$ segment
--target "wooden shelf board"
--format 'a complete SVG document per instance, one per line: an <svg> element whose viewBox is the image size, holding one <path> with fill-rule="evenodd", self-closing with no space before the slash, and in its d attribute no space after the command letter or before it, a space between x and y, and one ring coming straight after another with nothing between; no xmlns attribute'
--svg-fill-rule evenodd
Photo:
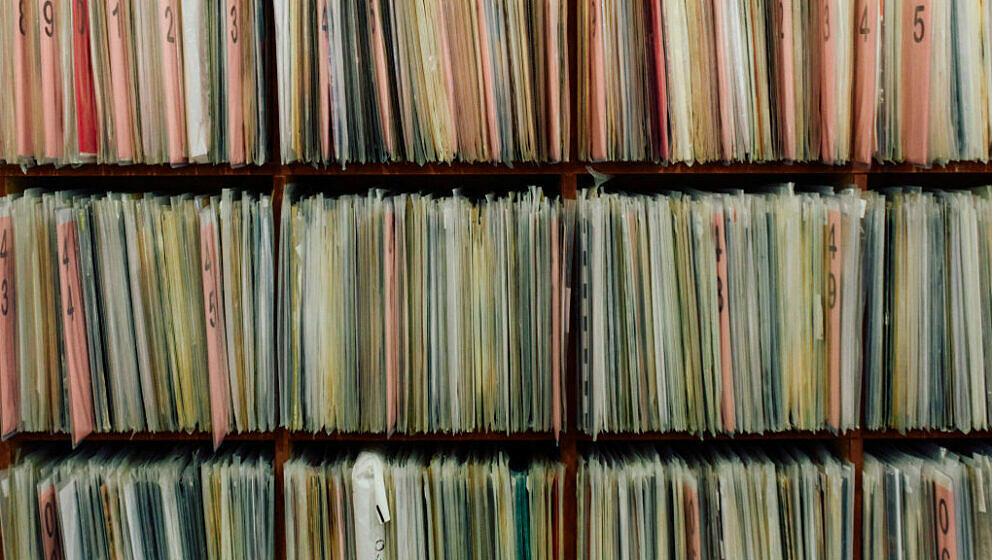
<svg viewBox="0 0 992 560"><path fill-rule="evenodd" d="M765 441L770 440L839 440L844 439L846 435L827 431L784 431L782 432L722 434L675 432L614 433L601 432L595 436L583 433L576 436L579 441L592 442L655 442L678 441L725 442Z"/></svg>

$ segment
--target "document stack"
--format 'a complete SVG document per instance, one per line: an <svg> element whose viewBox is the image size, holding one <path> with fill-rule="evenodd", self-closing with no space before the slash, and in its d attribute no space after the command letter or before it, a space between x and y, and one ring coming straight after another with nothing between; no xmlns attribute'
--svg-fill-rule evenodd
<svg viewBox="0 0 992 560"><path fill-rule="evenodd" d="M857 30L877 41L878 14L859 9L871 1L840 0L757 2L746 0L703 2L688 0L579 0L578 62L579 159L588 160L659 161L663 162L758 161L780 160L842 163L851 158L855 99L855 55L874 54L875 47L855 39ZM872 118L857 125L870 135ZM858 58L858 78L875 77L870 71L862 72ZM861 27L856 27L855 3Z"/></svg>
<svg viewBox="0 0 992 560"><path fill-rule="evenodd" d="M706 2L679 0L579 0L578 5L578 130L579 159L665 162L754 161L899 162L927 165L955 160L989 160L992 63L992 10L978 0L835 0L754 2L749 0Z"/></svg>
<svg viewBox="0 0 992 560"><path fill-rule="evenodd" d="M287 558L334 560L367 559L398 560L426 560L430 558L469 558L553 560L563 559L563 541L572 531L563 524L563 465L536 458L521 469L511 467L508 457L504 453L438 454L429 457L416 452L385 456L377 451L354 455L328 456L301 454L287 462L284 472Z"/></svg>
<svg viewBox="0 0 992 560"><path fill-rule="evenodd" d="M718 447L704 453L680 453L650 449L632 449L620 452L596 452L580 459L577 487L579 491L577 557L581 560L605 560L633 558L671 558L681 560L728 558L822 558L853 560L854 467L849 463L833 457L822 448L807 452L787 447L768 452Z"/></svg>
<svg viewBox="0 0 992 560"><path fill-rule="evenodd" d="M909 2L898 0L884 0L879 69L877 160L882 161L905 161L918 164L942 163L952 160L972 160L987 161L989 155L990 129L989 109L992 99L989 95L989 85L992 81L992 53L989 49L992 32L990 5L976 0L920 0Z"/></svg>
<svg viewBox="0 0 992 560"><path fill-rule="evenodd" d="M986 482L992 474L992 449L987 446L966 446L958 450L950 450L932 445L921 445L910 449L886 448L866 454L863 475L863 558L902 558L908 560L931 558L992 558L992 502L986 490Z"/></svg>
<svg viewBox="0 0 992 560"><path fill-rule="evenodd" d="M29 453L16 465L0 473L0 521L5 559L64 558L71 560L98 558L183 558L261 560L274 559L274 481L271 456L244 449L211 456L189 449L154 452L113 451L106 449L88 449L63 457L44 452Z"/></svg>
<svg viewBox="0 0 992 560"><path fill-rule="evenodd" d="M0 3L0 160L24 166L39 164L121 163L172 164L229 162L233 166L264 163L268 153L267 61L265 3L261 0L163 0L159 1L33 0Z"/></svg>
<svg viewBox="0 0 992 560"><path fill-rule="evenodd" d="M401 0L354 2L289 0L274 3L281 161L319 164L409 161L420 163L459 160L469 162L560 161L569 159L569 103L567 0L490 0L412 3Z"/></svg>
<svg viewBox="0 0 992 560"><path fill-rule="evenodd" d="M274 240L270 197L224 190L221 196L88 194L30 191L0 199L0 368L3 432L71 431L75 443L93 431L183 431L212 429L218 437L229 431L269 430L275 427Z"/></svg>
<svg viewBox="0 0 992 560"><path fill-rule="evenodd" d="M858 426L861 379L861 234L865 203L856 189L798 193L788 184L754 194L682 192L652 195L610 194L594 190L580 191L578 205L581 331L579 341L580 427L587 432L676 432L745 433L791 430L846 430Z"/></svg>
<svg viewBox="0 0 992 560"><path fill-rule="evenodd" d="M988 430L992 421L992 385L986 375L992 362L992 296L990 272L992 265L992 195L990 189L923 192L916 187L892 190L872 204L880 215L884 204L886 236L866 251L866 261L885 269L872 271L872 275L885 274L884 289L869 290L866 330L866 421L869 428L962 430Z"/></svg>
<svg viewBox="0 0 992 560"><path fill-rule="evenodd" d="M537 187L525 192L480 197L391 194L375 189L364 195L326 197L320 194L296 196L291 189L283 200L280 240L280 424L296 431L382 432L561 431L563 415L564 373L570 291L569 256L575 203L545 197Z"/></svg>

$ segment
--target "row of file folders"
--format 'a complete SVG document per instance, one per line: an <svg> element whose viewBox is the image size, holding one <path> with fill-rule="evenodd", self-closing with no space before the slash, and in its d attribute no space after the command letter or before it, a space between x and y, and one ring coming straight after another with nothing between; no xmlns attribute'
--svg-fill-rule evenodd
<svg viewBox="0 0 992 560"><path fill-rule="evenodd" d="M909 162L919 164L988 159L992 126L992 8L980 0L816 0L812 1L690 0L460 0L414 5L398 0L290 0L270 4L259 0L161 0L5 0L0 3L0 161L22 165L100 163L199 163L262 164L271 154L278 133L279 158L283 163L416 162L551 162L568 160L574 138L579 160L684 162L737 161ZM577 21L574 38L567 29L573 15Z"/></svg>
<svg viewBox="0 0 992 560"><path fill-rule="evenodd" d="M826 187L801 190L787 183L742 191L627 194L594 188L580 190L575 200L546 196L540 188L496 193L409 194L376 189L342 196L291 185L284 191L277 230L271 195L225 189L218 194L127 194L30 190L0 198L0 421L2 433L67 431L77 443L93 431L213 431L217 445L226 433L287 429L351 433L534 432L560 434L567 414L574 414L585 433L620 432L758 433L791 430L905 429L989 430L992 415L992 189L924 190L909 187L880 192ZM568 347L574 325L579 410L566 411Z"/></svg>
<svg viewBox="0 0 992 560"><path fill-rule="evenodd" d="M575 528L564 522L564 464L547 458L513 459L499 451L421 453L296 454L286 463L281 481L275 480L271 456L244 448L215 455L181 449L180 454L87 448L65 457L47 451L31 452L0 475L0 527L5 557L25 559L145 558L274 559L275 524L285 524L286 559L352 560L470 558L563 560L565 539L573 539L580 560L767 558L854 560L855 465L820 448L802 449L785 446L774 450L718 448L698 453L636 448L588 453L578 460ZM992 552L992 502L982 482L992 475L992 455L987 447L967 447L955 450L926 446L914 449L882 448L865 456L862 546L864 560L883 558L987 558ZM282 484L284 519L276 519L274 509L275 484Z"/></svg>

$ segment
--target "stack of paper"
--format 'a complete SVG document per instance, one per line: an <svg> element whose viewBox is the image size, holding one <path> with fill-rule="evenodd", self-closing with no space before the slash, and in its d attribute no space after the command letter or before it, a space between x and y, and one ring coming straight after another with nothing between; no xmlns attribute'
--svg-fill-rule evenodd
<svg viewBox="0 0 992 560"><path fill-rule="evenodd" d="M866 423L869 428L986 430L992 422L992 383L987 375L992 361L992 208L992 191L986 187L974 192L965 190L924 192L917 188L895 189L873 204L878 231L871 246L866 246L866 279L868 288L866 333Z"/></svg>
<svg viewBox="0 0 992 560"><path fill-rule="evenodd" d="M236 165L265 163L269 148L267 96L268 89L265 3L261 0L114 0L34 0L0 2L0 160L21 164L137 163L182 165L186 163L227 162Z"/></svg>
<svg viewBox="0 0 992 560"><path fill-rule="evenodd" d="M127 559L150 558L189 558L245 560L274 558L274 481L271 456L245 449L210 457L189 448L159 453L88 449L63 458L43 452L27 454L18 464L0 474L0 524L5 558L64 558L74 560L97 558Z"/></svg>
<svg viewBox="0 0 992 560"><path fill-rule="evenodd" d="M324 456L306 453L289 460L284 471L287 558L334 560L425 560L429 558L486 558L496 560L557 560L563 557L563 541L572 530L563 526L563 464L534 458L522 468L513 467L504 453L438 454L431 457L414 452L390 456L365 451L357 456Z"/></svg>
<svg viewBox="0 0 992 560"><path fill-rule="evenodd" d="M567 161L570 140L567 20L569 2L562 0L466 0L412 3L402 0L375 0L356 2L283 0L274 3L281 160L285 162L328 163L410 161Z"/></svg>
<svg viewBox="0 0 992 560"><path fill-rule="evenodd" d="M88 195L66 192L44 193L34 190L0 199L0 347L0 397L4 435L17 431L71 431L76 442L92 431L143 431L212 429L220 436L228 431L270 430L275 427L274 238L270 197L224 190L220 196Z"/></svg>
<svg viewBox="0 0 992 560"><path fill-rule="evenodd" d="M833 457L822 448L809 453L787 447L767 453L756 449L746 451L720 447L701 454L685 454L649 449L633 449L623 452L596 452L580 460L577 487L579 491L577 557L581 560L605 560L635 558L672 558L677 560L759 558L777 558L853 560L854 467L849 463Z"/></svg>
<svg viewBox="0 0 992 560"><path fill-rule="evenodd" d="M905 161L920 164L941 163L951 160L988 160L990 133L992 122L989 118L989 85L992 81L992 58L989 43L992 33L989 20L990 6L977 0L914 1L884 0L881 56L879 62L880 82L877 158L882 161Z"/></svg>
<svg viewBox="0 0 992 560"><path fill-rule="evenodd" d="M872 110L858 121L859 133L870 136L874 120L874 81L853 97L856 54L858 64L874 62L872 46L877 42L877 13L873 20L866 7L872 0L766 1L736 0L705 2L690 0L580 0L578 18L579 72L578 76L579 158L585 160L604 160L680 162L796 160L841 163L851 158L853 110L862 104ZM864 40L856 44L856 30Z"/></svg>
<svg viewBox="0 0 992 560"><path fill-rule="evenodd" d="M570 295L569 261L574 202L546 198L537 187L527 192L473 199L457 194L443 198L417 194L390 194L376 189L363 196L295 196L291 189L284 199L280 240L280 424L291 429L355 432L496 431L560 431L563 415L564 369Z"/></svg>
<svg viewBox="0 0 992 560"><path fill-rule="evenodd" d="M911 449L881 449L866 455L863 476L863 549L865 558L898 558L908 560L932 558L992 558L992 502L985 486L992 475L992 449L986 446L965 447L958 451L927 445Z"/></svg>
<svg viewBox="0 0 992 560"><path fill-rule="evenodd" d="M858 426L860 411L862 319L861 296L861 230L865 203L857 190L794 193L791 185L781 185L758 194L681 192L655 195L604 194L596 190L580 191L578 209L581 329L578 354L581 402L580 427L590 434L605 431L756 432L790 430L845 430Z"/></svg>

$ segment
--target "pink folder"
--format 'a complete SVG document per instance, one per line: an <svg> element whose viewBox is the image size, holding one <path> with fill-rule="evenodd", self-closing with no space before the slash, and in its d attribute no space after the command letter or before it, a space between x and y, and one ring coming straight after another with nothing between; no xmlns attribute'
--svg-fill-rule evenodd
<svg viewBox="0 0 992 560"><path fill-rule="evenodd" d="M123 11L118 0L106 0L107 26L107 32L110 60L110 73L113 97L113 111L118 160L124 162L134 161L134 153L132 135L132 121L130 107L130 98L128 91L130 84L127 68L125 49L122 37L128 28L125 24Z"/></svg>
<svg viewBox="0 0 992 560"><path fill-rule="evenodd" d="M652 42L651 46L655 62L653 79L655 83L656 99L656 107L658 122L660 155L662 160L669 160L669 144L668 131L666 62L664 50L664 39L662 21L661 0L652 0L651 7Z"/></svg>
<svg viewBox="0 0 992 560"><path fill-rule="evenodd" d="M180 28L179 15L176 8L176 0L159 0L159 38L164 78L164 94L169 160L172 164L185 163L187 151L185 143L186 139L184 106L185 98L180 81L179 46Z"/></svg>
<svg viewBox="0 0 992 560"><path fill-rule="evenodd" d="M725 10L728 8L720 1L714 1L713 7L715 26L715 35L718 44L716 46L718 86L721 142L723 158L726 162L734 158L734 134L735 120L731 101L732 91L732 75L729 68L729 55L725 45L720 44L720 39L728 34Z"/></svg>
<svg viewBox="0 0 992 560"><path fill-rule="evenodd" d="M14 8L14 13L18 20L14 28L15 32L14 45L14 60L15 122L17 133L17 155L22 158L32 158L34 152L32 131L30 119L33 103L31 86L33 63L30 59L30 51L29 44L33 40L35 29L31 24L30 14L26 10L27 3L19 0L10 0Z"/></svg>
<svg viewBox="0 0 992 560"><path fill-rule="evenodd" d="M76 109L78 147L80 155L85 159L95 157L97 153L97 118L90 51L90 30L88 12L88 0L73 0L73 61Z"/></svg>
<svg viewBox="0 0 992 560"><path fill-rule="evenodd" d="M230 399L228 364L224 315L222 305L223 299L220 293L219 267L215 239L215 223L211 216L201 214L201 229L200 233L203 289L210 395L211 418L214 449L218 448L229 431Z"/></svg>
<svg viewBox="0 0 992 560"><path fill-rule="evenodd" d="M796 157L795 95L794 78L792 0L780 0L776 20L778 24L778 34L776 38L779 44L777 51L780 67L778 78L782 94L780 109L783 157L786 161L793 161Z"/></svg>
<svg viewBox="0 0 992 560"><path fill-rule="evenodd" d="M41 61L41 87L42 115L44 126L44 157L49 160L60 160L64 154L62 117L63 111L61 94L62 90L59 44L59 27L56 23L56 16L53 3L49 0L38 0L38 9L41 16L39 37Z"/></svg>
<svg viewBox="0 0 992 560"><path fill-rule="evenodd" d="M94 431L94 418L84 303L82 297L82 288L81 275L78 262L78 235L75 219L60 217L57 232L60 288L63 323L65 352L68 374L70 418L73 446L77 444ZM64 211L67 216L72 211Z"/></svg>
<svg viewBox="0 0 992 560"><path fill-rule="evenodd" d="M853 159L857 162L870 164L874 150L875 127L877 96L877 80L878 64L877 55L879 32L879 0L858 0L855 16L855 40L854 113L853 134L854 138Z"/></svg>
<svg viewBox="0 0 992 560"><path fill-rule="evenodd" d="M839 429L840 425L841 397L840 360L841 338L840 328L841 310L841 264L843 260L843 242L841 218L839 210L828 210L827 246L829 263L826 293L826 303L828 318L827 344L828 352L828 378L829 402L828 422L832 428Z"/></svg>
<svg viewBox="0 0 992 560"><path fill-rule="evenodd" d="M922 165L929 164L928 143L929 131L930 77L932 33L931 22L931 0L918 0L913 2L902 2L902 81L900 85L902 117L903 156L906 162Z"/></svg>
<svg viewBox="0 0 992 560"><path fill-rule="evenodd" d="M591 0L589 5L590 23L590 49L591 55L590 82L591 109L590 118L590 134L592 142L592 160L606 160L606 101L604 59L603 28L601 9L601 4L599 0Z"/></svg>
<svg viewBox="0 0 992 560"><path fill-rule="evenodd" d="M941 560L957 560L958 556L957 543L955 502L952 488L940 483L935 483L935 496L936 500L934 514L937 527L937 557Z"/></svg>
<svg viewBox="0 0 992 560"><path fill-rule="evenodd" d="M226 39L226 51L227 117L229 148L229 164L234 165L243 165L246 159L245 150L242 80L242 66L241 41L245 22L242 16L239 0L228 0L226 11L227 26Z"/></svg>
<svg viewBox="0 0 992 560"><path fill-rule="evenodd" d="M721 366L721 414L725 431L733 433L736 428L734 390L732 372L732 352L730 340L728 290L727 280L726 247L724 227L724 215L722 210L714 213L714 221L717 273L717 301L719 316L719 326Z"/></svg>
<svg viewBox="0 0 992 560"><path fill-rule="evenodd" d="M38 485L38 511L41 523L41 533L45 558L49 560L60 560L64 558L62 541L56 497L55 485L48 479Z"/></svg>
<svg viewBox="0 0 992 560"><path fill-rule="evenodd" d="M694 486L687 482L683 484L685 529L686 547L686 559L695 560L702 558L700 520L698 493Z"/></svg>
<svg viewBox="0 0 992 560"><path fill-rule="evenodd" d="M836 13L830 14L834 6L832 0L825 0L820 4L819 35L821 40L820 57L820 112L821 134L821 160L831 164L836 158L835 148L836 94L835 88L836 80L836 51L838 42L836 28Z"/></svg>
<svg viewBox="0 0 992 560"><path fill-rule="evenodd" d="M500 160L500 146L498 136L494 84L492 72L492 58L489 46L487 19L485 13L484 0L475 0L478 23L478 46L481 53L481 60L483 79L483 89L485 101L486 126L488 131L489 143L489 160Z"/></svg>
<svg viewBox="0 0 992 560"><path fill-rule="evenodd" d="M19 412L19 380L16 356L17 349L15 320L16 316L14 274L14 242L11 217L8 215L0 217L0 434L5 438L18 430Z"/></svg>
<svg viewBox="0 0 992 560"><path fill-rule="evenodd" d="M438 15L437 32L441 40L441 66L445 81L445 88L448 104L450 127L445 127L449 133L447 144L453 152L457 154L458 138L458 130L456 116L456 101L445 5L444 0L437 0L437 11ZM374 58L379 84L385 84L386 71L384 38L379 25L374 20L371 28L374 51ZM389 109L388 90L382 85L377 88L378 100L381 114L389 115ZM391 147L392 126L390 120L385 120L383 133L390 137L387 146ZM374 15L378 15L378 0L371 0L374 11Z"/></svg>
<svg viewBox="0 0 992 560"><path fill-rule="evenodd" d="M559 47L560 0L545 0L546 19L545 32L547 43L546 56L547 74L546 79L547 83L549 131L548 145L549 151L549 160L554 161L560 161L562 157L561 112L560 106L561 100L561 75Z"/></svg>

